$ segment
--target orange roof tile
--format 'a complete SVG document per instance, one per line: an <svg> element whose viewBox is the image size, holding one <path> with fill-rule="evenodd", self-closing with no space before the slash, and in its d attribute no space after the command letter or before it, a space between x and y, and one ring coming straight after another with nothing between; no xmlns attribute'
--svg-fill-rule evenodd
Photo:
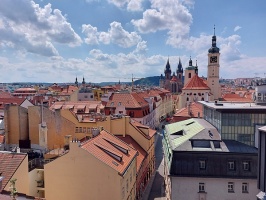
<svg viewBox="0 0 266 200"><path fill-rule="evenodd" d="M200 113L200 117L203 117L203 107L201 103L196 102L192 102L189 106L186 107L181 109L174 114L174 116L179 117L187 117L196 118L198 117L198 113Z"/></svg>
<svg viewBox="0 0 266 200"><path fill-rule="evenodd" d="M137 158L137 172L138 172L142 164L142 163L147 155L147 152L134 140L131 136L127 135L125 137L121 136L115 136L117 137L126 143L130 146L137 150L138 153Z"/></svg>
<svg viewBox="0 0 266 200"><path fill-rule="evenodd" d="M12 96L11 93L7 92L0 92L0 98L16 98Z"/></svg>
<svg viewBox="0 0 266 200"><path fill-rule="evenodd" d="M246 95L243 97L240 96L240 94L231 93L227 93L222 96L223 101L227 101L238 102L253 102L252 97L252 95L248 95L248 96Z"/></svg>
<svg viewBox="0 0 266 200"><path fill-rule="evenodd" d="M81 148L85 150L89 153L118 172L119 172L122 176L132 161L137 155L137 151L133 148L115 136L110 133L106 132L108 131L103 130L95 137L89 140L81 145Z"/></svg>
<svg viewBox="0 0 266 200"><path fill-rule="evenodd" d="M110 97L109 101L107 102L106 107L117 107L121 102L121 105L126 107L127 108L139 108L143 107L148 106L148 102L147 102L141 97L136 93L132 93L134 92L130 93L113 93Z"/></svg>
<svg viewBox="0 0 266 200"><path fill-rule="evenodd" d="M2 188L6 188L5 187L22 162L27 156L27 154L19 153L4 152L0 152L0 162L1 160L0 167L0 172L4 178L2 182Z"/></svg>
<svg viewBox="0 0 266 200"><path fill-rule="evenodd" d="M210 88L205 84L203 79L199 77L198 76L196 73L184 87L183 90L187 90L185 89L190 90L192 89L197 90L209 90Z"/></svg>
<svg viewBox="0 0 266 200"><path fill-rule="evenodd" d="M14 97L10 98L0 98L0 109L3 109L6 104L15 104L20 105L27 99L23 98L19 98Z"/></svg>
<svg viewBox="0 0 266 200"><path fill-rule="evenodd" d="M149 126L146 126L142 124L135 120L131 120L130 124L135 127L138 131L148 139L150 139L155 135L156 131L156 130L149 128ZM148 136L143 130L141 129L145 129L148 130Z"/></svg>

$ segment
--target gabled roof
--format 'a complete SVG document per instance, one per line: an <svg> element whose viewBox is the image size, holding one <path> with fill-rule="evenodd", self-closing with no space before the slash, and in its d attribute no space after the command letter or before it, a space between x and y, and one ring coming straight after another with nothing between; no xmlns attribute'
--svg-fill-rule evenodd
<svg viewBox="0 0 266 200"><path fill-rule="evenodd" d="M147 152L134 140L131 136L127 135L125 137L121 136L115 136L117 137L126 143L133 148L137 150L138 154L137 155L137 172L138 172L144 160L147 155Z"/></svg>
<svg viewBox="0 0 266 200"><path fill-rule="evenodd" d="M27 154L19 153L14 153L2 151L0 153L0 172L4 178L2 184L2 188L5 188L9 181L12 177L25 158L27 157Z"/></svg>
<svg viewBox="0 0 266 200"><path fill-rule="evenodd" d="M23 98L19 98L14 97L10 98L0 98L0 109L4 109L5 104L15 104L20 105L27 99Z"/></svg>
<svg viewBox="0 0 266 200"><path fill-rule="evenodd" d="M104 130L102 130L97 136L89 140L88 141L81 145L81 148L85 150L96 158L101 161L115 170L120 174L123 175L133 160L137 155L137 151L129 145L110 133Z"/></svg>
<svg viewBox="0 0 266 200"><path fill-rule="evenodd" d="M210 88L205 84L203 79L201 78L196 74L195 74L183 88L183 90L210 90Z"/></svg>
<svg viewBox="0 0 266 200"><path fill-rule="evenodd" d="M121 102L121 106L123 106L126 108L139 108L143 107L148 106L148 104L146 100L138 95L138 94L133 92L131 93L113 93L110 97L109 101L107 102L106 107L117 107Z"/></svg>
<svg viewBox="0 0 266 200"><path fill-rule="evenodd" d="M179 117L190 117L195 118L199 117L198 114L199 113L200 113L200 117L203 117L203 107L201 103L196 102L192 102L191 104L186 107L179 110L174 114L174 116Z"/></svg>
<svg viewBox="0 0 266 200"><path fill-rule="evenodd" d="M150 126L146 126L134 120L131 120L130 124L136 129L145 137L148 139L151 139L155 134L156 132L157 131L150 128L148 127Z"/></svg>

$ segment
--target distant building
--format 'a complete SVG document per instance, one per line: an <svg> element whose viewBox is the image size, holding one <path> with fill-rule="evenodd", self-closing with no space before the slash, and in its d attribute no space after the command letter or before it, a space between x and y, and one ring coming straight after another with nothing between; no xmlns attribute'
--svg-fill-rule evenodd
<svg viewBox="0 0 266 200"><path fill-rule="evenodd" d="M242 200L245 199L253 199L258 193L256 181L257 175L257 149L233 140L222 140L216 128L203 119L190 119L184 121L166 125L165 127L163 143L165 175L166 195L167 199L178 199L182 200L187 199L191 200L226 199Z"/></svg>
<svg viewBox="0 0 266 200"><path fill-rule="evenodd" d="M222 139L233 139L246 144L253 146L258 147L258 128L266 125L266 106L254 104L255 103L242 103L220 102L208 102L202 101L204 113L203 115L205 120L209 122L214 126L215 126L221 135Z"/></svg>
<svg viewBox="0 0 266 200"><path fill-rule="evenodd" d="M172 93L180 93L184 85L183 80L183 69L182 64L180 59L179 57L179 62L176 70L176 74L174 71L172 75L171 67L169 62L169 58L167 61L167 64L166 64L164 72L165 76L161 75L160 81L159 83L160 87L170 91Z"/></svg>

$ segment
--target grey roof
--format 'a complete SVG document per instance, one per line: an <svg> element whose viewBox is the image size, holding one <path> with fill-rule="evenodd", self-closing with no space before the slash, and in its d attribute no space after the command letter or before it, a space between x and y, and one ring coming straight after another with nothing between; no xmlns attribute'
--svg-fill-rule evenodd
<svg viewBox="0 0 266 200"><path fill-rule="evenodd" d="M221 152L244 153L257 153L257 148L253 147L247 145L234 140L222 140L220 134L217 129L206 120L197 118L186 120L179 122L173 123L165 126L165 137L167 137L170 143L172 151L204 151ZM176 134L182 132L183 130L183 135Z"/></svg>

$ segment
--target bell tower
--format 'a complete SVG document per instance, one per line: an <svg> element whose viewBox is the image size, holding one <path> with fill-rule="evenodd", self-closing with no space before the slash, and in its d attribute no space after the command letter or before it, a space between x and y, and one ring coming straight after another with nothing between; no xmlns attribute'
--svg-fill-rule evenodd
<svg viewBox="0 0 266 200"><path fill-rule="evenodd" d="M215 29L215 25L214 28L214 34L212 37L212 46L208 51L208 65L207 80L207 84L210 89L214 99L210 99L213 100L218 100L221 96L221 88L219 82L219 71L220 65L219 63L220 59L220 55L219 50L220 50L216 45L216 40Z"/></svg>

